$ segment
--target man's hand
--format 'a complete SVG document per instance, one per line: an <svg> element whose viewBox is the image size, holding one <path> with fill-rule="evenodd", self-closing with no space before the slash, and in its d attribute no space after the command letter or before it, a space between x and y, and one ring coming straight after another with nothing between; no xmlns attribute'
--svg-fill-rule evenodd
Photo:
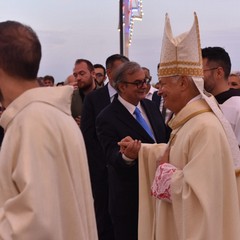
<svg viewBox="0 0 240 240"><path fill-rule="evenodd" d="M139 140L134 140L129 136L128 136L124 138L117 144L120 146L120 152L126 156L128 158L133 159L137 159L138 157L138 153L140 149L141 145L141 141Z"/></svg>
<svg viewBox="0 0 240 240"><path fill-rule="evenodd" d="M74 118L79 127L80 127L81 121L81 116L76 117Z"/></svg>

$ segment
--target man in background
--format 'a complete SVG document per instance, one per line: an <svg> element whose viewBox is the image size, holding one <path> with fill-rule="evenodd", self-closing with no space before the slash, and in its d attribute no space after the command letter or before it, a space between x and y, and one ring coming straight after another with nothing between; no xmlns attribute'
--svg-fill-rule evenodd
<svg viewBox="0 0 240 240"><path fill-rule="evenodd" d="M106 70L104 66L100 64L94 64L95 77L96 83L98 86L99 87L103 87L104 85L104 81L105 81L107 77L106 74Z"/></svg>
<svg viewBox="0 0 240 240"><path fill-rule="evenodd" d="M49 87L53 87L54 85L54 81L55 81L53 76L49 75L47 75L43 77L43 80L44 86Z"/></svg>
<svg viewBox="0 0 240 240"><path fill-rule="evenodd" d="M73 71L73 76L74 76L77 83L78 88L74 90L72 98L71 109L73 118L74 118L79 126L80 126L81 122L81 116L83 105L84 100L86 95L97 88L97 86L95 82L95 74L93 65L89 60L85 59L78 59L75 61L75 65Z"/></svg>
<svg viewBox="0 0 240 240"><path fill-rule="evenodd" d="M205 90L212 94L216 99L220 105L221 108L225 116L230 123L236 136L240 147L240 90L231 88L228 84L228 78L231 71L231 61L228 53L223 48L219 47L208 47L202 49L203 64L204 82L204 86Z"/></svg>
<svg viewBox="0 0 240 240"><path fill-rule="evenodd" d="M167 110L164 106L162 97L158 95L158 89L154 87L150 84L146 87L148 88L146 98L152 100L157 106L162 114L162 118L163 117L165 122L167 123L170 118L172 114L172 113L168 108ZM151 80L152 78L152 76L150 74L150 70L148 68L144 67L142 67L145 73L145 77ZM170 133L170 129L168 129L169 131Z"/></svg>
<svg viewBox="0 0 240 240"><path fill-rule="evenodd" d="M228 80L228 84L230 88L239 89L240 89L240 72L233 72L229 75Z"/></svg>

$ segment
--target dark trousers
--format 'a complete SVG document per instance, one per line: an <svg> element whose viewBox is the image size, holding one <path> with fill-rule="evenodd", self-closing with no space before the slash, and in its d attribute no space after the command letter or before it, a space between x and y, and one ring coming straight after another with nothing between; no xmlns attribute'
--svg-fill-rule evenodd
<svg viewBox="0 0 240 240"><path fill-rule="evenodd" d="M115 240L137 240L138 238L138 223L137 216L119 216L117 217L113 217L113 221L114 231Z"/></svg>
<svg viewBox="0 0 240 240"><path fill-rule="evenodd" d="M98 236L99 240L114 240L114 236L113 227L109 212L108 201L108 189L107 182L103 181L102 183L98 183L96 187L92 187L93 191L94 203L95 213L97 226Z"/></svg>

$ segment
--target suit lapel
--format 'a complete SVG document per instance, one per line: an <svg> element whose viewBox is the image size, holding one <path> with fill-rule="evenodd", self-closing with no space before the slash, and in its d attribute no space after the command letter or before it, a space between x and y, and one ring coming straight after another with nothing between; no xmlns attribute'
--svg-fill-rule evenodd
<svg viewBox="0 0 240 240"><path fill-rule="evenodd" d="M99 100L101 101L105 101L103 102L107 104L106 105L110 104L111 103L110 98L109 92L108 89L108 84L106 85L102 88L103 92L102 91L103 94L102 95L103 99Z"/></svg>
<svg viewBox="0 0 240 240"><path fill-rule="evenodd" d="M133 130L139 137L139 139L145 142L150 143L154 143L154 141L149 135L136 120L129 112L120 102L117 98L116 96L113 102L112 101L112 106L114 110L116 113L117 118L128 128L133 129Z"/></svg>

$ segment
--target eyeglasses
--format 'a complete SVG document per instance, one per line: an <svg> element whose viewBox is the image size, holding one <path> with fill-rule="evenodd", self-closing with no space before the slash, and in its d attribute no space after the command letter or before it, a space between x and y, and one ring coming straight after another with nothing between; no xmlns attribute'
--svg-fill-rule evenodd
<svg viewBox="0 0 240 240"><path fill-rule="evenodd" d="M214 70L219 68L217 67L213 67L215 68L203 69L204 73L205 71L209 71Z"/></svg>
<svg viewBox="0 0 240 240"><path fill-rule="evenodd" d="M137 80L133 82L121 81L122 83L134 85L138 88L142 88L144 84L149 85L151 81L151 77L149 78L145 78L142 82L141 80Z"/></svg>

